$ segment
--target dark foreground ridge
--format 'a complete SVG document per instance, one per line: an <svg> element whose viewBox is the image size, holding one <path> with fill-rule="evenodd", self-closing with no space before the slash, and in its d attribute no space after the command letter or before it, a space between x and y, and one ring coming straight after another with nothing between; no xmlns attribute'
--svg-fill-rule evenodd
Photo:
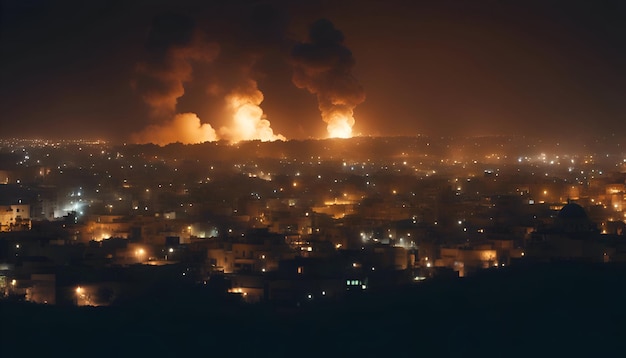
<svg viewBox="0 0 626 358"><path fill-rule="evenodd" d="M181 289L138 302L128 302L121 306L97 307L50 306L1 302L2 357L55 356L113 357L124 356L213 356L226 354L234 356L406 356L588 356L617 356L624 352L623 342L626 335L626 266L613 264L555 263L514 266L499 270L487 270L469 278L427 281L418 285L385 292L370 293L337 302L313 304L287 310L264 305L246 305Z"/></svg>

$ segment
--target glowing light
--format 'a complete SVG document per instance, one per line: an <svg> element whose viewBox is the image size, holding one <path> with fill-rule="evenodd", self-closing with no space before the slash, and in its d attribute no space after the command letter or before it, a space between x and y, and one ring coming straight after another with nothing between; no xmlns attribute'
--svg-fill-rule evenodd
<svg viewBox="0 0 626 358"><path fill-rule="evenodd" d="M264 141L287 140L284 136L274 133L260 106L264 98L262 93L257 87L257 82L249 79L245 85L235 90L226 97L226 101L233 114L233 120L231 126L221 128L220 133L222 137L231 141L236 142L243 140L259 140Z"/></svg>
<svg viewBox="0 0 626 358"><path fill-rule="evenodd" d="M330 138L352 138L352 128L355 122L354 118L351 115L349 116L339 113L331 113L323 117L327 124L327 129Z"/></svg>
<svg viewBox="0 0 626 358"><path fill-rule="evenodd" d="M243 297L247 296L247 292L243 290L244 289L239 287L237 288L232 288L227 291L230 293L238 293L242 294Z"/></svg>
<svg viewBox="0 0 626 358"><path fill-rule="evenodd" d="M342 34L328 21L322 19L313 24L310 29L309 42L300 43L294 50L292 54L294 69L292 81L298 88L305 89L317 96L319 108L323 119L327 124L327 130L330 138L352 138L352 128L355 122L353 115L354 108L365 100L365 93L355 77L351 75L351 70L355 63L351 57L351 53L343 44L343 36L319 36L319 34Z"/></svg>
<svg viewBox="0 0 626 358"><path fill-rule="evenodd" d="M146 143L154 143L160 145L164 145L175 142L180 142L184 144L189 144L200 143L208 141L215 141L218 139L214 129L207 123L202 123L199 117L193 113L184 113L176 115L170 122L160 124L150 125L140 132L133 135L132 140L137 143L141 144Z"/></svg>
<svg viewBox="0 0 626 358"><path fill-rule="evenodd" d="M142 260L143 256L147 253L146 252L143 248L138 248L140 249L135 250L135 254L139 260Z"/></svg>

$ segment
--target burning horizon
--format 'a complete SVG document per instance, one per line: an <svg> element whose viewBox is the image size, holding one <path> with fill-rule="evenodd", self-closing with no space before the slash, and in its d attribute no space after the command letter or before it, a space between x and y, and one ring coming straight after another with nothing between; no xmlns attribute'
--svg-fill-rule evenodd
<svg viewBox="0 0 626 358"><path fill-rule="evenodd" d="M285 136L275 132L261 107L264 97L256 79L255 65L270 45L256 42L245 48L221 46L217 40L207 41L211 37L200 31L189 17L177 15L169 15L156 18L148 38L149 61L138 64L136 73L137 77L131 84L149 108L153 123L131 136L132 140L139 143L153 142L160 145L177 142L192 144L208 141L226 140L234 143L244 140L258 140L265 141L286 140ZM297 43L293 48L289 62L293 69L292 82L297 88L306 89L317 97L318 107L330 138L349 138L353 136L354 108L366 99L363 89L351 72L355 64L351 51L345 46L343 34L328 20L322 18L310 26L308 42ZM225 71L214 64L218 61L231 64L221 76L209 76L207 87L211 89L205 95L223 99L221 107L229 120L216 131L209 122L203 120L193 111L178 112L179 99L185 95L185 86L194 80L193 72L200 66L203 71Z"/></svg>
<svg viewBox="0 0 626 358"><path fill-rule="evenodd" d="M194 113L183 113L175 115L171 121L161 124L156 124L150 125L139 132L132 135L131 139L134 143L141 144L151 143L163 146L172 143L179 142L185 144L195 144L210 141L217 141L218 137L215 131L210 124L201 122L200 118Z"/></svg>

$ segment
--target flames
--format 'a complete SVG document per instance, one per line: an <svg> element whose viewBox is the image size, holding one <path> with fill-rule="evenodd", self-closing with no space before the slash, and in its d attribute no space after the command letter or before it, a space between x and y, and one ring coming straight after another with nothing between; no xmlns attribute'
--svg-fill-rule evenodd
<svg viewBox="0 0 626 358"><path fill-rule="evenodd" d="M208 41L206 37L189 17L178 15L166 15L155 19L148 41L151 58L137 66L136 77L131 84L149 108L153 122L130 138L137 143L153 143L161 145L177 142L191 144L221 140L236 142L247 140L273 141L286 140L285 136L275 133L261 106L265 96L258 87L256 76L263 71L255 71L255 67L264 50L256 43L252 46L221 46L216 40ZM316 95L322 119L326 124L329 138L349 138L353 136L354 108L366 99L363 89L351 73L355 62L350 51L344 44L343 34L329 21L321 19L310 27L309 41L296 44L290 58L294 70L292 81L294 85ZM211 124L203 120L195 113L179 109L179 99L185 95L186 85L194 79L194 72L219 74L228 71L225 76L213 76L207 85L207 95L223 101L223 112L230 118L216 131Z"/></svg>
<svg viewBox="0 0 626 358"><path fill-rule="evenodd" d="M233 142L245 140L253 140L257 139L263 141L287 140L284 136L274 133L269 121L265 117L263 111L260 105L264 98L262 92L258 89L256 80L248 80L244 89L238 89L230 93L226 98L226 103L232 114L231 126L222 127L220 131L223 137Z"/></svg>
<svg viewBox="0 0 626 358"><path fill-rule="evenodd" d="M352 128L355 122L355 121L352 115L347 115L340 113L331 113L324 118L327 123L327 130L330 138L352 138Z"/></svg>
<svg viewBox="0 0 626 358"><path fill-rule="evenodd" d="M287 140L283 135L275 134L260 105L263 100L263 95L260 90L256 89L250 93L235 91L228 95L225 100L232 116L231 122L226 126L220 128L219 133L208 123L203 123L196 113L188 113L176 114L172 120L159 124L150 125L132 136L131 140L136 143L151 143L162 145L178 142L185 144L192 144L215 141L223 139L233 142L237 142L245 140L259 140L264 141ZM251 81L255 87L257 82Z"/></svg>
<svg viewBox="0 0 626 358"><path fill-rule="evenodd" d="M144 89L142 97L144 101L150 108L152 116L159 122L147 126L139 132L132 135L131 140L136 143L151 143L162 145L178 142L185 144L194 144L223 139L233 142L238 142L244 140L257 140L266 141L285 140L284 136L275 134L260 105L264 98L263 94L258 88L256 81L247 77L225 97L225 104L231 117L230 123L216 131L209 123L204 123L196 113L176 113L178 101L185 93L184 83L192 80L192 61L210 62L216 55L211 57L191 56L195 51L184 48L167 52L165 64L152 65L140 64L138 68L139 79L134 84L135 88ZM210 47L213 54L218 52L216 45Z"/></svg>
<svg viewBox="0 0 626 358"><path fill-rule="evenodd" d="M179 142L185 144L192 144L219 140L216 132L209 123L201 123L200 118L194 113L184 113L175 115L172 120L162 124L158 124L150 125L140 132L135 134L131 139L136 143L152 143L160 145L165 145L171 143Z"/></svg>
<svg viewBox="0 0 626 358"><path fill-rule="evenodd" d="M327 130L330 138L348 138L352 136L352 129L355 123L353 112L356 106L365 101L365 93L362 87L352 74L355 61L350 50L345 46L343 34L328 20L320 19L311 25L308 42L297 43L292 52L292 61L294 68L292 81L295 86L316 95L322 118L327 124Z"/></svg>
<svg viewBox="0 0 626 358"><path fill-rule="evenodd" d="M340 122L331 124L330 122L327 128L330 138L352 138L352 128L350 122L347 118L342 118ZM354 120L351 121L354 123Z"/></svg>

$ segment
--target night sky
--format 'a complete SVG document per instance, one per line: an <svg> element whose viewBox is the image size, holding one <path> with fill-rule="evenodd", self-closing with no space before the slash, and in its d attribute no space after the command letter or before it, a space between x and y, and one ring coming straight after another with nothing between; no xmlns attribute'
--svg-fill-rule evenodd
<svg viewBox="0 0 626 358"><path fill-rule="evenodd" d="M234 93L244 93L261 106L274 134L293 139L328 137L320 109L354 112L353 135L475 135L516 134L579 139L626 132L626 1L446 1L353 0L343 1L63 1L3 0L0 25L0 137L99 138L117 141L131 140L147 127L166 123L181 113L194 112L202 123L209 123L222 138L236 138L229 129L219 130L230 122L224 100Z"/></svg>

